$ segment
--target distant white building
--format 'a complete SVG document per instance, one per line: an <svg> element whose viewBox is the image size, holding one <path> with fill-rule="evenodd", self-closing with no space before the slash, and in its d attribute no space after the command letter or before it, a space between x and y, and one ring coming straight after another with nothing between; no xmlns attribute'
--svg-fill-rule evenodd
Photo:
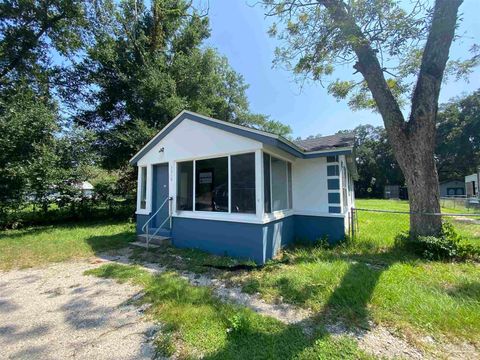
<svg viewBox="0 0 480 360"><path fill-rule="evenodd" d="M440 183L440 196L443 197L463 197L465 194L465 182L460 180L450 180L448 181L444 181Z"/></svg>
<svg viewBox="0 0 480 360"><path fill-rule="evenodd" d="M477 172L477 173L472 174L467 176L465 176L465 185L466 193L467 197L480 197L479 193L480 173L480 167Z"/></svg>
<svg viewBox="0 0 480 360"><path fill-rule="evenodd" d="M90 198L93 196L94 191L94 187L90 182L86 181L82 181L77 184L77 187L82 191L82 195L85 197Z"/></svg>

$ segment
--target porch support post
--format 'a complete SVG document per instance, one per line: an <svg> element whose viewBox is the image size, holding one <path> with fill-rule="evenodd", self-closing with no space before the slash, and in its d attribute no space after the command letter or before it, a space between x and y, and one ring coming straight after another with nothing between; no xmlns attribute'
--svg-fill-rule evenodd
<svg viewBox="0 0 480 360"><path fill-rule="evenodd" d="M141 167L137 165L137 173L138 171L137 178L137 196L136 207L136 211L138 211L140 210L140 206L141 188Z"/></svg>
<svg viewBox="0 0 480 360"><path fill-rule="evenodd" d="M147 185L146 194L146 209L150 214L152 211L152 203L153 185L154 187L153 180L153 165L148 163L147 168L147 176L146 187Z"/></svg>
<svg viewBox="0 0 480 360"><path fill-rule="evenodd" d="M256 215L259 220L263 219L264 213L264 183L263 160L263 153L261 149L255 150L255 187L256 209Z"/></svg>

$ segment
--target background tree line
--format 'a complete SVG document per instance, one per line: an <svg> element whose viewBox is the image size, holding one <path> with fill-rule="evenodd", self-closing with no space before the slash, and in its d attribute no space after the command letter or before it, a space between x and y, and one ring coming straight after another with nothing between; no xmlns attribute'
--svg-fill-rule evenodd
<svg viewBox="0 0 480 360"><path fill-rule="evenodd" d="M92 216L91 207L115 209L114 205L127 204L132 211L136 175L134 167L128 166L128 159L158 131L184 108L239 124L251 126L285 135L291 132L290 128L261 114L251 113L246 93L247 85L242 76L233 70L225 57L203 43L211 35L206 11L192 7L191 2L183 0L124 0L120 1L106 0L8 0L0 3L0 217L3 226L15 226L23 219L22 210L33 208L44 217L53 206L76 218L81 217L83 212ZM77 183L90 180L96 188L94 199L84 199Z"/></svg>

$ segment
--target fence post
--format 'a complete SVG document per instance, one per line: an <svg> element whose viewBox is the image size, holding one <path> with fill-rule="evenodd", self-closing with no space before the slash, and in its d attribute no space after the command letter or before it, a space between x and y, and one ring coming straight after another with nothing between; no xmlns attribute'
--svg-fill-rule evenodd
<svg viewBox="0 0 480 360"><path fill-rule="evenodd" d="M355 235L355 228L354 230L355 223L354 219L355 213L355 208L352 207L351 210L350 223L351 235L351 239L353 242Z"/></svg>

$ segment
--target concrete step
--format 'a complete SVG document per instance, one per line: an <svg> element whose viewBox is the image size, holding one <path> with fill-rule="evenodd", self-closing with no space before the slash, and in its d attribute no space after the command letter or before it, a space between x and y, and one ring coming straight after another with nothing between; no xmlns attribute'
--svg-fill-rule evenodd
<svg viewBox="0 0 480 360"><path fill-rule="evenodd" d="M149 244L160 245L171 245L171 238L166 236L154 235L156 236L149 236L150 241ZM143 234L141 235L137 235L137 241L141 243L146 243L147 239L147 235Z"/></svg>
<svg viewBox="0 0 480 360"><path fill-rule="evenodd" d="M138 242L131 242L130 245L133 246L144 248L146 249L147 248L147 244L145 242L141 242L137 241ZM148 248L160 248L160 246L159 245L149 244Z"/></svg>

